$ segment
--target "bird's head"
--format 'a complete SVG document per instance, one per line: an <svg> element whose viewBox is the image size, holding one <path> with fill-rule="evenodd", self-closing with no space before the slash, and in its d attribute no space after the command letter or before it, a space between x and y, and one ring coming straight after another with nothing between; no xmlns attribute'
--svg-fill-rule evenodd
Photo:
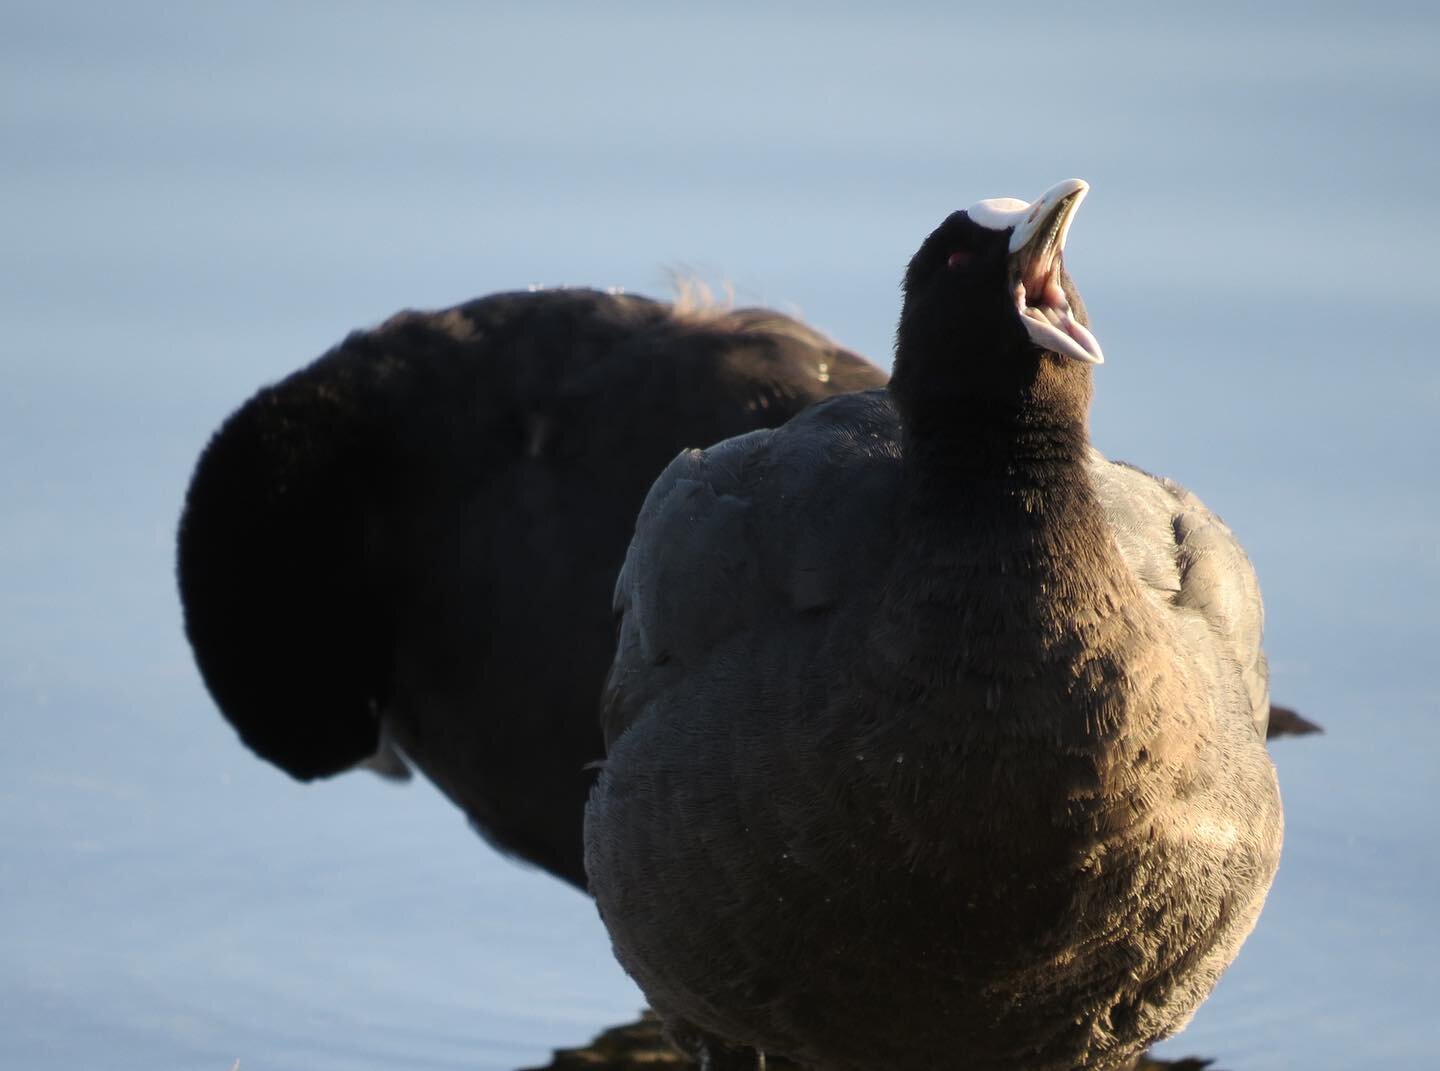
<svg viewBox="0 0 1440 1071"><path fill-rule="evenodd" d="M1032 384L1047 364L1057 371L1102 363L1102 349L1088 328L1088 315L1064 266L1063 253L1070 225L1089 185L1072 178L1054 186L1032 203L1012 198L988 199L949 216L925 241L910 262L904 281L905 300L897 334L895 385L900 395L919 394L936 397L1009 395Z"/></svg>

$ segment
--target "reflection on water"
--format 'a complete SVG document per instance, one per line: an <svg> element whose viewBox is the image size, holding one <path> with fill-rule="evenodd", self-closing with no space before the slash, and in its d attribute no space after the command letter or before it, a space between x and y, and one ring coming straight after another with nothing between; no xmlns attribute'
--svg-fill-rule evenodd
<svg viewBox="0 0 1440 1071"><path fill-rule="evenodd" d="M1225 5L974 14L942 3L848 9L670 5L554 11L545 5L56 5L22 0L6 5L0 123L8 150L0 167L0 608L0 944L0 1064L43 1071L90 1067L343 1071L407 1068L508 1071L632 1016L643 1001L614 963L592 904L557 883L498 859L427 785L394 786L365 775L297 786L244 751L207 700L181 637L171 542L185 481L207 434L258 385L305 363L348 331L408 304L433 307L538 280L664 291L664 267L683 264L733 280L744 299L788 304L859 351L887 357L905 259L946 211L988 195L1030 195L1073 173L1095 187L1066 254L1105 347L1092 423L1101 449L1187 483L1242 536L1265 586L1274 695L1325 726L1327 735L1275 747L1288 818L1285 859L1260 926L1191 1028L1158 1048L1169 1060L1203 1052L1231 1071L1429 1066L1435 1049L1440 693L1435 682L1440 364L1433 359L1431 259L1440 237L1440 140L1424 135L1440 108L1434 5Z"/></svg>
<svg viewBox="0 0 1440 1071"><path fill-rule="evenodd" d="M553 1059L542 1067L527 1068L522 1071L645 1071L650 1068L692 1068L698 1066L684 1057L664 1040L658 1019L647 1013L641 1020L607 1029L583 1047L556 1050ZM1202 1071L1212 1063L1208 1060L1186 1057L1173 1060L1159 1059L1146 1054L1134 1065L1132 1071ZM792 1071L798 1066L770 1056L766 1061L766 1071Z"/></svg>

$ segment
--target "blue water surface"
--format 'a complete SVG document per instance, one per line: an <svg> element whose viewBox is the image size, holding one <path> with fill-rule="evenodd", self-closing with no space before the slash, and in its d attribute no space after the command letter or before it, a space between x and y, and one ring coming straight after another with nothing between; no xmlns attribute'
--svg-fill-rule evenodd
<svg viewBox="0 0 1440 1071"><path fill-rule="evenodd" d="M415 1068L509 1071L633 1015L643 1000L613 962L593 906L576 892L495 856L428 784L397 787L360 774L302 787L248 754L209 703L183 642L172 575L172 535L189 469L211 429L254 389L403 306L435 306L531 283L599 284L663 294L674 268L732 284L742 299L797 311L845 342L887 363L904 261L945 213L988 195L1032 196L1070 174L1094 184L1067 255L1109 359L1098 372L1093 436L1104 451L1183 480L1227 518L1253 553L1267 597L1274 694L1325 725L1328 734L1276 745L1288 819L1286 856L1267 911L1240 959L1189 1029L1161 1051L1210 1055L1231 1071L1437 1066L1440 755L1437 300L1440 28L1426 5L1130 5L962 9L961 5L404 4L257 1L243 5L0 3L0 568L0 1067L348 1071Z"/></svg>

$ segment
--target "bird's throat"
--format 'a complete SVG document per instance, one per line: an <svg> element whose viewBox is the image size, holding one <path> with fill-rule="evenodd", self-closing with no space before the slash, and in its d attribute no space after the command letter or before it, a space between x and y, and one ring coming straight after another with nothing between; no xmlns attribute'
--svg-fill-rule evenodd
<svg viewBox="0 0 1440 1071"><path fill-rule="evenodd" d="M1022 409L978 405L953 413L945 425L907 424L902 441L906 486L895 557L882 601L881 630L896 651L909 650L914 669L930 680L980 672L1002 681L1032 678L1041 667L1067 665L1079 652L1095 650L1115 625L1117 611L1133 594L1134 581L1122 559L1097 500L1089 472L1091 453L1082 415L1034 404Z"/></svg>

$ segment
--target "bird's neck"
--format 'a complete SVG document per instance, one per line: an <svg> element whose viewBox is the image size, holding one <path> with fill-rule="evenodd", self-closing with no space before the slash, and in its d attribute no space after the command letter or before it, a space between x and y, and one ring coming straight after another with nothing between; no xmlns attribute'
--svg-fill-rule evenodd
<svg viewBox="0 0 1440 1071"><path fill-rule="evenodd" d="M1137 600L1136 582L1121 558L1095 494L1089 471L1090 450L1083 406L1028 396L1007 403L990 399L902 409L905 490L900 540L887 584L879 624L881 657L920 687L933 687L949 681L1023 682L1057 672L1069 676L1096 653L1120 649L1129 609Z"/></svg>

